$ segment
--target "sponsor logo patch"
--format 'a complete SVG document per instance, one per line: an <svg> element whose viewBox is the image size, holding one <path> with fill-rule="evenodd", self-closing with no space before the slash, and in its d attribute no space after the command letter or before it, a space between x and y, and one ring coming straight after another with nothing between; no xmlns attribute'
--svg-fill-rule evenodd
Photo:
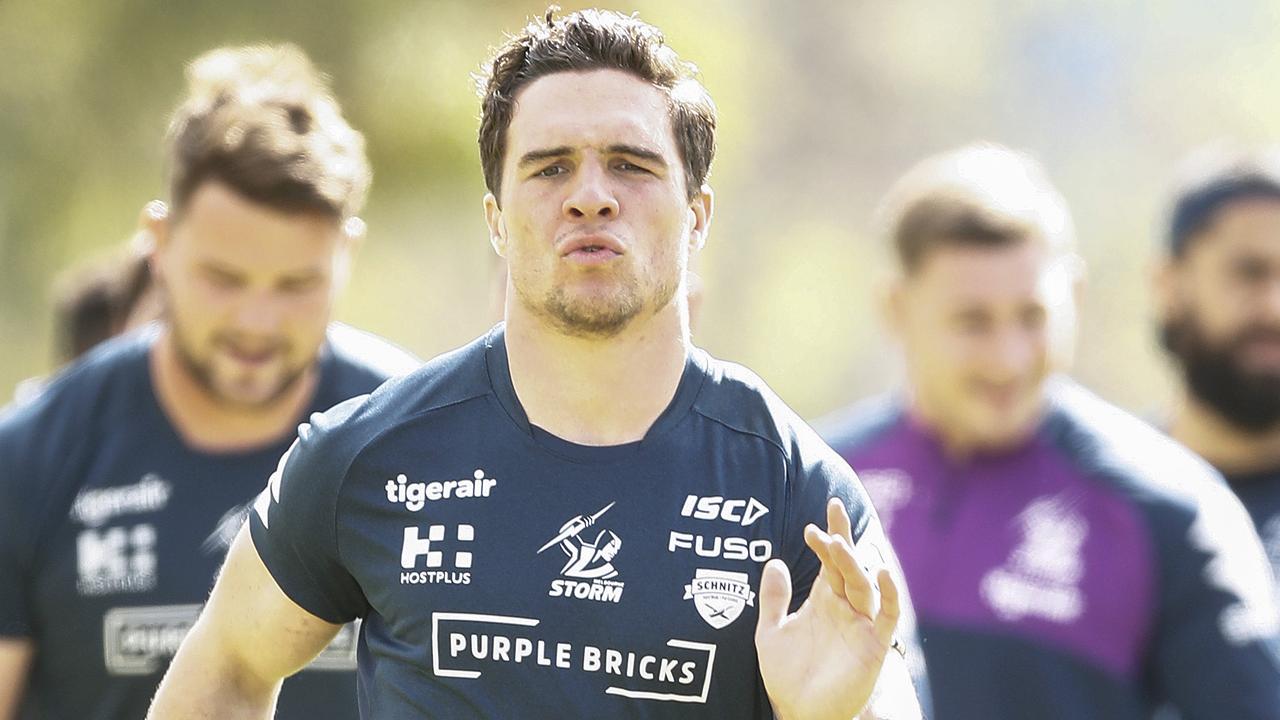
<svg viewBox="0 0 1280 720"><path fill-rule="evenodd" d="M540 626L540 620L532 618L453 612L432 612L432 671L436 677L476 679L498 665L524 665L533 673L550 671L571 672L585 678L597 678L605 694L644 700L705 704L709 693L717 645L669 638L660 648L644 650L573 642L549 636Z"/></svg>
<svg viewBox="0 0 1280 720"><path fill-rule="evenodd" d="M715 629L721 629L734 622L741 614L745 607L754 605L755 593L750 589L749 576L745 573L707 569L696 569L693 581L685 587L684 600L693 600L695 607L702 618Z"/></svg>
<svg viewBox="0 0 1280 720"><path fill-rule="evenodd" d="M182 641L195 623L202 606L198 604L113 608L107 611L103 618L104 661L108 674L120 676L149 675L163 671L176 653ZM358 620L344 626L326 648L305 670L355 671L356 666L356 652L359 624Z"/></svg>

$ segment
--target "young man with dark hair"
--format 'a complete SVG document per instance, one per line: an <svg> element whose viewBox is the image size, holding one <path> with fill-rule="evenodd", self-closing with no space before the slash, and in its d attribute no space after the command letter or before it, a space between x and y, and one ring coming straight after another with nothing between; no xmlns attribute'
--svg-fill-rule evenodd
<svg viewBox="0 0 1280 720"><path fill-rule="evenodd" d="M509 266L504 325L404 379L311 419L255 506L250 529L238 537L208 605L160 689L151 717L190 718L213 706L233 717L266 717L279 679L307 661L343 622L362 616L360 705L365 718L639 717L786 718L920 717L914 693L892 638L902 608L893 556L863 491L846 465L748 370L712 359L689 342L686 266L707 236L713 207L706 176L713 152L715 115L706 92L654 28L633 17L590 10L534 23L499 49L485 84L479 144L490 192L484 202L492 244Z"/></svg>
<svg viewBox="0 0 1280 720"><path fill-rule="evenodd" d="M1177 193L1168 228L1167 254L1157 277L1156 294L1159 308L1161 342L1181 371L1182 396L1169 425L1170 434L1217 467L1248 510L1267 550L1274 574L1280 575L1280 154L1208 150L1191 160L1186 178Z"/></svg>
<svg viewBox="0 0 1280 720"><path fill-rule="evenodd" d="M197 59L188 69L189 93L176 112L167 146L172 177L168 205L149 204L143 222L155 242L150 268L164 317L145 329L104 342L54 378L35 398L0 417L0 718L141 718L184 632L193 624L218 566L263 482L307 415L368 391L415 366L412 358L383 341L328 321L362 227L356 216L370 179L360 135L345 122L325 83L299 49L287 46L219 49ZM352 626L311 669L288 683L281 704L282 718L354 717L355 630Z"/></svg>
<svg viewBox="0 0 1280 720"><path fill-rule="evenodd" d="M1070 355L1079 269L1066 205L1037 164L1024 155L994 146L972 146L931 158L909 172L890 195L886 214L898 271L886 302L890 327L905 354L907 388L903 396L868 403L825 422L826 437L862 476L901 558L914 597L938 720L1006 718L1139 720L1167 701L1187 720L1280 718L1277 610L1269 587L1258 581L1267 568L1242 508L1209 467L1176 443L1058 375Z"/></svg>

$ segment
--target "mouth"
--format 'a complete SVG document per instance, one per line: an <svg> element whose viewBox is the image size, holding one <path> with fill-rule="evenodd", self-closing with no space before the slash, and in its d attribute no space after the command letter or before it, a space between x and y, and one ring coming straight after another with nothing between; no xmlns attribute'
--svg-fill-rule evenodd
<svg viewBox="0 0 1280 720"><path fill-rule="evenodd" d="M228 344L223 346L224 352L240 365L256 367L265 365L280 355L281 351L280 347L252 348L246 348Z"/></svg>
<svg viewBox="0 0 1280 720"><path fill-rule="evenodd" d="M587 234L576 236L561 242L558 249L562 257L582 261L597 262L607 260L625 254L623 246L616 238L606 234Z"/></svg>

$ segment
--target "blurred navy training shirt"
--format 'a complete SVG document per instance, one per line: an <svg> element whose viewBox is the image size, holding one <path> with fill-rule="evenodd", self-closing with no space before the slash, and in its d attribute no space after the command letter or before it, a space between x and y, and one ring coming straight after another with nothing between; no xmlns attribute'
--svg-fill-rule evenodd
<svg viewBox="0 0 1280 720"><path fill-rule="evenodd" d="M31 401L8 409L0 419L0 637L30 637L36 649L19 718L47 720L135 719L144 717L159 681L206 598L232 538L242 524L251 503L289 445L292 434L248 452L205 452L187 446L158 404L149 370L148 353L158 333L153 326L106 342L56 377ZM330 327L319 361L320 379L306 416L373 389L389 377L416 368L416 360L379 338L336 324ZM286 719L355 718L356 627L347 627L311 667L286 682L276 717Z"/></svg>

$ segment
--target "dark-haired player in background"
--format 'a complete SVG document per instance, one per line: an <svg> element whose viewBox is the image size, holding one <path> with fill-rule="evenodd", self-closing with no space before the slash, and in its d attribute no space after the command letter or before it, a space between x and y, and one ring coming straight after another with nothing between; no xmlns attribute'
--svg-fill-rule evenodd
<svg viewBox="0 0 1280 720"><path fill-rule="evenodd" d="M500 47L485 82L480 135L490 241L509 266L504 325L405 378L311 419L255 506L250 529L237 538L208 605L164 680L151 714L159 720L201 717L208 706L234 717L267 717L279 679L309 660L344 622L361 616L360 699L365 718L772 718L799 718L920 717L903 659L890 646L900 607L892 555L869 503L848 466L746 369L711 358L690 343L686 286L688 260L706 240L713 207L707 176L714 149L715 111L707 92L654 28L629 15L589 10L532 24Z"/></svg>
<svg viewBox="0 0 1280 720"><path fill-rule="evenodd" d="M35 398L0 415L0 717L80 720L141 718L180 640L193 623L226 549L301 420L414 367L412 358L381 340L329 321L334 300L343 283L363 226L356 217L371 179L360 134L348 126L325 83L299 49L287 46L216 50L190 65L188 94L175 113L167 142L170 172L169 206L150 205L144 222L155 241L151 267L164 318L159 323L100 344L48 383ZM314 665L285 687L281 718L339 718L355 716L354 629L349 628Z"/></svg>
<svg viewBox="0 0 1280 720"><path fill-rule="evenodd" d="M1249 512L1266 548L1274 573L1280 574L1280 152L1239 153L1220 148L1206 150L1191 159L1178 192L1169 222L1166 258L1157 276L1161 342L1177 364L1183 382L1181 402L1176 406L1168 429L1172 436L1208 460L1224 475Z"/></svg>
<svg viewBox="0 0 1280 720"><path fill-rule="evenodd" d="M1280 667L1275 653L1279 620L1261 549L1243 510L1210 467L1165 436L1054 373L1070 356L1079 269L1067 209L1061 197L1031 158L996 146L972 146L929 159L910 172L889 196L887 216L898 274L887 301L889 323L904 352L908 388L902 396L869 403L826 422L826 436L863 478L899 554L914 597L938 720L987 720L994 718L1140 720L1167 700L1188 720L1280 720Z"/></svg>

